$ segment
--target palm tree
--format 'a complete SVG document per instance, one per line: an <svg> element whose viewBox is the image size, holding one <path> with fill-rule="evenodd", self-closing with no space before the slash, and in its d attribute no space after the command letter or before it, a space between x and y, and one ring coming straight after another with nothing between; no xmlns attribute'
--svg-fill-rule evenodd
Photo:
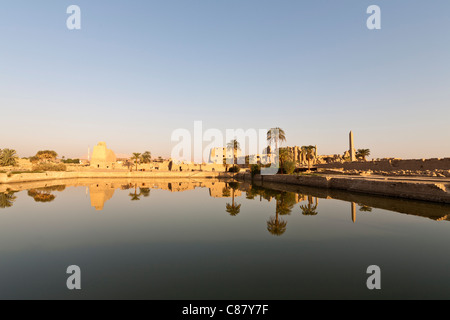
<svg viewBox="0 0 450 320"><path fill-rule="evenodd" d="M0 166L12 166L16 165L17 155L15 150L11 149L2 149L0 153Z"/></svg>
<svg viewBox="0 0 450 320"><path fill-rule="evenodd" d="M370 156L370 149L358 149L356 153L356 157L359 159L363 158L361 159L364 161L366 161L366 157Z"/></svg>
<svg viewBox="0 0 450 320"><path fill-rule="evenodd" d="M233 167L236 161L236 155L238 150L242 150L240 148L240 143L235 139L233 140L231 140L227 145L227 150L232 150L233 152Z"/></svg>
<svg viewBox="0 0 450 320"><path fill-rule="evenodd" d="M280 144L281 144L286 141L286 136L284 130L278 127L274 128L272 128L268 130L267 135L267 140L270 146L271 143L275 143L275 151L278 151L279 153L278 146ZM269 146L268 149L269 151Z"/></svg>
<svg viewBox="0 0 450 320"><path fill-rule="evenodd" d="M292 158L290 154L289 153L288 149L284 148L280 148L279 150L280 168L280 172L283 173L283 164L288 161L291 161Z"/></svg>
<svg viewBox="0 0 450 320"><path fill-rule="evenodd" d="M286 141L286 136L284 130L278 127L274 128L272 128L268 130L267 135L267 140L269 143L274 142L277 150L278 148L278 143L282 144L281 143Z"/></svg>
<svg viewBox="0 0 450 320"><path fill-rule="evenodd" d="M16 199L18 197L14 196L14 192L6 192L4 193L0 193L0 208L7 208L12 207L13 203Z"/></svg>
<svg viewBox="0 0 450 320"><path fill-rule="evenodd" d="M151 160L151 153L150 151L146 151L141 155L141 159L140 159L142 163L149 163Z"/></svg>
<svg viewBox="0 0 450 320"><path fill-rule="evenodd" d="M138 161L140 158L141 153L133 153L132 161L133 160L135 160L136 168L136 172L138 169Z"/></svg>
<svg viewBox="0 0 450 320"><path fill-rule="evenodd" d="M311 165L310 166L311 160L312 160L314 155L315 147L311 145L307 146L303 146L302 149L306 154L306 158L308 162L308 171L310 171Z"/></svg>

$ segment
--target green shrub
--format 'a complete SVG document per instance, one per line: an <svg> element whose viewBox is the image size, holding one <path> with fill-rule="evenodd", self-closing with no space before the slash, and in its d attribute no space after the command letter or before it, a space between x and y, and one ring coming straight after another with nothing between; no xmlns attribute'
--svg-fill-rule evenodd
<svg viewBox="0 0 450 320"><path fill-rule="evenodd" d="M238 166L234 166L228 169L230 170L227 171L234 173L238 173L240 171L240 167Z"/></svg>
<svg viewBox="0 0 450 320"><path fill-rule="evenodd" d="M295 162L291 161L287 161L283 164L283 168L287 175L288 174L292 174L294 171L296 167L296 166Z"/></svg>
<svg viewBox="0 0 450 320"><path fill-rule="evenodd" d="M254 177L256 175L261 173L261 166L257 164L252 164L250 167L250 172L252 177Z"/></svg>
<svg viewBox="0 0 450 320"><path fill-rule="evenodd" d="M16 151L12 149L0 149L0 166L16 166L18 157Z"/></svg>
<svg viewBox="0 0 450 320"><path fill-rule="evenodd" d="M32 156L31 158L30 156L28 160L32 163L34 163L34 164L39 162L39 158L36 156Z"/></svg>
<svg viewBox="0 0 450 320"><path fill-rule="evenodd" d="M66 166L63 164L56 164L46 163L42 163L40 164L34 165L32 169L34 171L66 171Z"/></svg>
<svg viewBox="0 0 450 320"><path fill-rule="evenodd" d="M65 159L67 160L62 160L63 163L68 164L79 164L80 162L80 160L78 159Z"/></svg>

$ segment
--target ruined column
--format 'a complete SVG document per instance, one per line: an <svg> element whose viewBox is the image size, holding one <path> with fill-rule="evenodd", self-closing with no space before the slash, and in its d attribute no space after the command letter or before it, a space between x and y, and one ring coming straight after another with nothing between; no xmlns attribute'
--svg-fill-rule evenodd
<svg viewBox="0 0 450 320"><path fill-rule="evenodd" d="M354 140L353 133L354 132L350 131L349 138L349 143L350 147L349 151L350 155L350 161L356 161L356 155L355 155Z"/></svg>

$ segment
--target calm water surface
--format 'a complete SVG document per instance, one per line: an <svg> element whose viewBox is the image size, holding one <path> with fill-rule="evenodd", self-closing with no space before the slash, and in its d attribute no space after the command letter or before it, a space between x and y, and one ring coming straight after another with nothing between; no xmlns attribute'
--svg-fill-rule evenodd
<svg viewBox="0 0 450 320"><path fill-rule="evenodd" d="M315 299L373 299L450 298L450 206L430 203L360 195L330 190L274 185L252 186L247 183L229 183L211 180L187 181L130 180L48 182L18 185L0 195L0 299ZM82 291L68 291L66 268L77 264L81 269ZM367 290L367 268L370 264L381 267L381 290Z"/></svg>

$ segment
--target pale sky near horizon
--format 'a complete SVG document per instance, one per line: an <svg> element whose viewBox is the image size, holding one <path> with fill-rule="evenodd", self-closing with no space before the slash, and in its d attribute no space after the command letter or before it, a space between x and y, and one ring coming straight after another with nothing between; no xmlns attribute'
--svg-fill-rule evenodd
<svg viewBox="0 0 450 320"><path fill-rule="evenodd" d="M193 131L194 121L203 121L203 129L265 129L278 126L285 130L288 146L317 145L320 154L341 154L348 149L348 132L354 130L356 148L370 148L372 158L390 157L411 158L450 157L450 132L448 122L450 115L450 1L382 0L303 1L297 0L155 0L148 1L17 0L1 2L0 11L0 148L13 148L22 156L34 155L38 150L51 149L68 158L82 157L101 140L118 154L151 151L153 156L169 156L174 145L170 140L172 131L181 127ZM73 3L81 8L81 30L67 30L67 7ZM374 4L381 7L381 30L367 30L367 7Z"/></svg>

